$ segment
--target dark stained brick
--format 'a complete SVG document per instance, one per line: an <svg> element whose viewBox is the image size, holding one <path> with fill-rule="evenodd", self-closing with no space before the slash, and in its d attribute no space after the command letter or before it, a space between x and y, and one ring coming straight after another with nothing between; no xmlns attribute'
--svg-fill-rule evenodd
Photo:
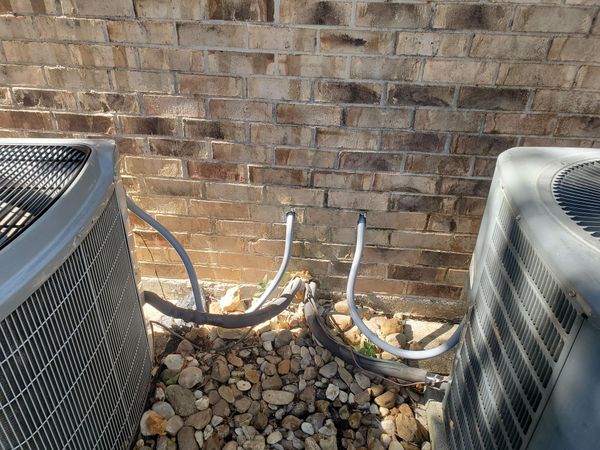
<svg viewBox="0 0 600 450"><path fill-rule="evenodd" d="M481 197L486 197L488 193L491 181L487 179L482 180L480 179L454 178L450 177L444 177L441 181L439 194L456 195L461 195Z"/></svg>
<svg viewBox="0 0 600 450"><path fill-rule="evenodd" d="M395 105L409 105L432 106L448 106L452 104L455 88L446 86L426 86L402 84L390 86L388 93L388 104Z"/></svg>
<svg viewBox="0 0 600 450"><path fill-rule="evenodd" d="M62 131L67 131L88 132L97 133L114 134L114 120L112 116L101 115L60 114L55 112L58 129Z"/></svg>
<svg viewBox="0 0 600 450"><path fill-rule="evenodd" d="M215 163L188 161L188 171L190 178L196 178L215 179L231 181L245 181L245 166L237 164Z"/></svg>
<svg viewBox="0 0 600 450"><path fill-rule="evenodd" d="M443 152L445 148L445 144L447 140L447 135L435 133L395 132L384 132L383 139L383 149L388 150L426 152Z"/></svg>
<svg viewBox="0 0 600 450"><path fill-rule="evenodd" d="M517 137L507 137L483 135L459 135L454 137L451 152L458 154L476 155L487 156L496 156L508 149L517 145Z"/></svg>
<svg viewBox="0 0 600 450"><path fill-rule="evenodd" d="M121 122L124 134L166 135L173 135L176 131L176 121L170 118L148 117L129 117L121 116Z"/></svg>
<svg viewBox="0 0 600 450"><path fill-rule="evenodd" d="M255 21L258 22L272 22L274 13L274 0L208 0L206 5L208 18L216 20Z"/></svg>
<svg viewBox="0 0 600 450"><path fill-rule="evenodd" d="M340 155L340 169L350 169L362 171L399 171L401 167L403 156L402 154L371 152L342 152Z"/></svg>
<svg viewBox="0 0 600 450"><path fill-rule="evenodd" d="M458 103L458 108L497 110L518 111L523 110L528 102L529 91L522 89L508 89L475 87L462 87L460 91Z"/></svg>
<svg viewBox="0 0 600 450"><path fill-rule="evenodd" d="M420 195L415 195L400 193L392 193L390 201L389 209L395 211L424 212L437 212L441 210L444 204L444 197Z"/></svg>
<svg viewBox="0 0 600 450"><path fill-rule="evenodd" d="M319 82L316 95L317 100L330 102L345 103L377 104L380 101L381 93L380 87L374 84L360 83L349 83L324 81Z"/></svg>

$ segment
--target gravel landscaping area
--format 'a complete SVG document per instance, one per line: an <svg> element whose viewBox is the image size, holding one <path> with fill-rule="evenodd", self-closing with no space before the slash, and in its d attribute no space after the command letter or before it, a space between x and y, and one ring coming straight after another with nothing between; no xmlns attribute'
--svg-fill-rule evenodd
<svg viewBox="0 0 600 450"><path fill-rule="evenodd" d="M250 330L228 330L211 327L198 327L183 329L186 340L170 339L163 353L151 394L149 406L142 417L137 448L162 450L233 449L260 450L268 448L322 450L347 449L370 449L412 450L430 448L429 435L425 427L424 410L419 403L421 386L405 386L398 380L384 379L344 363L314 341L303 320L301 301L293 303L287 311L264 325ZM376 352L361 337L347 316L344 302L324 306L334 330L362 352ZM373 311L362 311L369 320L369 325L388 341L408 347L401 318L377 316ZM218 302L213 302L212 311L225 310L232 311L244 309L244 302L239 301L239 293L232 289ZM384 358L392 356L378 354Z"/></svg>

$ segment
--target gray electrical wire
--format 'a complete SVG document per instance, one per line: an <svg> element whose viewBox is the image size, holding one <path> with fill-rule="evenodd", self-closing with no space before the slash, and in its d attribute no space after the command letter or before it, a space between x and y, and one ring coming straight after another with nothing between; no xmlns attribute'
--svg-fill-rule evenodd
<svg viewBox="0 0 600 450"><path fill-rule="evenodd" d="M248 308L247 312L253 312L262 306L268 299L279 284L286 270L291 257L293 238L293 225L295 217L295 213L291 211L286 214L286 236L284 254L282 262L278 271L273 279L264 292L255 304Z"/></svg>
<svg viewBox="0 0 600 450"><path fill-rule="evenodd" d="M353 321L361 331L371 342L385 351L404 359L415 360L421 360L436 357L446 352L455 346L459 341L464 323L464 319L448 341L434 348L423 350L405 350L391 345L381 339L373 332L369 328L362 320L359 314L355 303L354 294L354 287L360 264L364 243L364 237L366 225L366 216L360 213L357 228L357 236L355 252L347 284L347 300L349 311Z"/></svg>
<svg viewBox="0 0 600 450"><path fill-rule="evenodd" d="M370 357L357 352L334 337L318 313L318 307L316 303L317 283L314 279L306 285L304 309L304 316L314 338L334 355L351 365L375 375L386 377L394 377L410 383L422 383L430 385L438 385L446 381L447 377L418 368L412 367L397 361L384 360Z"/></svg>
<svg viewBox="0 0 600 450"><path fill-rule="evenodd" d="M205 304L199 285L196 273L192 263L184 249L174 236L162 225L139 207L127 196L127 206L130 211L143 220L162 235L173 247L181 259L184 265L190 281L194 298L197 311L202 312L206 312Z"/></svg>

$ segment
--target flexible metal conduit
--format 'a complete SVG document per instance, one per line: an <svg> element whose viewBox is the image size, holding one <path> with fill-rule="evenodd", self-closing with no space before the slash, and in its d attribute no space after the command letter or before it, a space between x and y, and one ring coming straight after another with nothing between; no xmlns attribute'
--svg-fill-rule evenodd
<svg viewBox="0 0 600 450"><path fill-rule="evenodd" d="M446 380L446 377L433 373L428 372L423 369L410 367L400 362L377 359L359 353L344 344L334 337L325 323L318 313L316 302L317 284L313 279L307 285L305 294L304 315L313 336L319 343L333 354L349 364L369 371L382 376L394 377L409 382L432 384L438 384Z"/></svg>
<svg viewBox="0 0 600 450"><path fill-rule="evenodd" d="M349 310L353 321L361 331L371 342L385 351L404 359L415 360L421 360L436 357L446 352L455 346L459 341L464 323L464 319L448 341L434 348L423 350L405 350L391 345L381 339L373 332L369 328L362 320L359 314L355 303L354 294L355 283L359 268L364 244L364 237L366 225L366 216L360 213L357 228L357 236L355 253L350 272L347 285L347 301Z"/></svg>
<svg viewBox="0 0 600 450"><path fill-rule="evenodd" d="M130 211L147 223L164 237L172 246L178 254L184 264L188 277L190 281L195 302L196 308L199 312L205 312L206 310L204 300L199 285L195 270L192 263L184 249L174 236L162 225L139 207L127 196L127 206Z"/></svg>
<svg viewBox="0 0 600 450"><path fill-rule="evenodd" d="M163 299L158 295L150 291L144 291L144 300L159 311L164 314L181 320L199 325L211 325L226 328L236 328L253 327L270 319L279 314L287 308L303 285L302 280L298 277L294 277L287 285L279 297L268 304L259 310L243 314L213 314L179 307Z"/></svg>
<svg viewBox="0 0 600 450"><path fill-rule="evenodd" d="M286 233L284 254L282 262L279 269L274 278L256 303L249 308L248 307L247 313L253 312L260 308L268 299L279 284L287 268L291 256L293 239L293 227L295 216L295 212L291 211L286 214Z"/></svg>
<svg viewBox="0 0 600 450"><path fill-rule="evenodd" d="M164 314L191 322L210 324L227 328L254 326L249 323L259 324L275 316L285 309L293 297L286 303L281 299L286 299L289 289L294 290L294 296L302 284L294 278L288 285L280 297L271 304L262 307L271 296L283 278L290 259L293 239L293 225L295 217L295 213L291 211L286 214L286 235L284 255L278 272L256 304L240 315L219 315L206 313L206 309L199 285L195 270L187 254L179 242L166 228L135 204L131 199L127 197L127 207L135 214L147 223L163 236L173 247L180 257L186 269L191 284L196 307L196 311L180 308L162 299L157 295L148 291L144 292L146 301Z"/></svg>

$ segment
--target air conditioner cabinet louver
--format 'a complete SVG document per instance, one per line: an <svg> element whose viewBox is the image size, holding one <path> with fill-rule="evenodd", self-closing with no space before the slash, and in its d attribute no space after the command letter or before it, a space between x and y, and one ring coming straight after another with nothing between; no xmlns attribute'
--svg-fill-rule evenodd
<svg viewBox="0 0 600 450"><path fill-rule="evenodd" d="M151 368L150 347L141 310L125 225L125 203L115 171L115 146L111 141L35 139L20 140L0 139L0 449L128 449L137 429L147 393Z"/></svg>
<svg viewBox="0 0 600 450"><path fill-rule="evenodd" d="M600 150L568 148L513 148L499 156L470 270L467 291L469 307L461 341L457 350L450 386L444 401L444 417L449 447L457 449L598 449L600 438Z"/></svg>

